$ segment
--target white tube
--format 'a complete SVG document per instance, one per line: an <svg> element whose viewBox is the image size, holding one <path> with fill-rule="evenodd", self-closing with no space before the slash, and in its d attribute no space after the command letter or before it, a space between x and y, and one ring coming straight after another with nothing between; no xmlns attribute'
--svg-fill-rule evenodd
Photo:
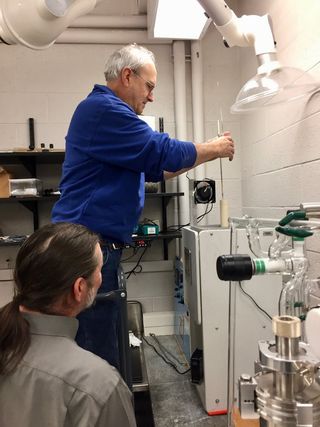
<svg viewBox="0 0 320 427"><path fill-rule="evenodd" d="M229 47L236 46L245 47L254 46L256 55L259 55L267 53L275 53L276 51L274 44L274 40L270 24L270 19L269 15L260 16L252 15L245 15L239 18L234 13L223 0L198 0L198 1L206 11L208 15L213 21L218 30L227 42ZM277 68L280 66L276 65L274 66ZM262 69L266 68L265 64Z"/></svg>
<svg viewBox="0 0 320 427"><path fill-rule="evenodd" d="M173 41L173 48L174 70L174 100L175 110L176 132L176 137L180 140L187 140L187 124L186 101L186 77L185 54L185 41ZM186 224L190 222L190 218L188 198L189 188L188 180L185 174L178 176L178 190L184 193L184 196L179 197L179 224Z"/></svg>
<svg viewBox="0 0 320 427"><path fill-rule="evenodd" d="M148 37L147 31L141 30L129 30L125 31L121 30L89 29L81 28L83 29L73 28L69 28L57 38L56 43L65 44L124 44L136 42L136 43L145 45L150 44L171 44L171 40L150 40Z"/></svg>
<svg viewBox="0 0 320 427"><path fill-rule="evenodd" d="M118 29L122 28L135 29L147 29L147 15L116 16L97 15L87 15L79 18L72 22L69 28L98 28L111 29L113 28Z"/></svg>
<svg viewBox="0 0 320 427"><path fill-rule="evenodd" d="M229 216L229 210L228 201L225 199L221 199L220 202L220 223L221 227L226 228L228 228L229 224L228 220Z"/></svg>
<svg viewBox="0 0 320 427"><path fill-rule="evenodd" d="M241 23L240 19L232 12L230 21L225 24L220 26L216 25L217 30L218 30L226 41L229 47L237 46L242 47L246 47L251 46L247 38Z"/></svg>
<svg viewBox="0 0 320 427"><path fill-rule="evenodd" d="M198 1L205 10L208 15L212 19L215 24L220 26L224 25L229 22L232 18L233 12L223 0L198 0Z"/></svg>
<svg viewBox="0 0 320 427"><path fill-rule="evenodd" d="M48 8L43 0L31 2L16 0L5 0L1 2L0 25L0 35L3 40L10 44L21 44L33 49L42 49L47 48L53 44L55 40L70 24L74 19L91 11L96 6L96 0L79 0L72 3L67 9L64 15L59 17L55 16Z"/></svg>
<svg viewBox="0 0 320 427"><path fill-rule="evenodd" d="M312 202L314 203L304 203L300 204L300 209L302 209L306 211L307 213L314 212L320 212L320 202L316 203Z"/></svg>
<svg viewBox="0 0 320 427"><path fill-rule="evenodd" d="M202 55L201 43L198 41L191 41L191 54L192 76L192 105L193 127L193 138L195 143L204 143L204 122L203 93L203 78ZM203 164L198 166L195 170L195 179L201 179L205 178L205 165Z"/></svg>
<svg viewBox="0 0 320 427"><path fill-rule="evenodd" d="M176 133L176 137L180 140L187 140L187 124L186 101L186 75L185 52L185 41L174 41L173 44L174 78L174 101L175 111ZM174 200L177 200L179 223L181 225L190 223L189 197L189 185L187 175L186 173L178 176L178 191L184 193L184 195ZM177 238L177 255L182 258L182 240Z"/></svg>
<svg viewBox="0 0 320 427"><path fill-rule="evenodd" d="M193 139L195 143L204 143L204 119L203 96L203 75L202 56L201 41L191 41L191 55L192 77L192 106L193 128ZM194 179L199 180L206 178L206 171L205 164L197 166L194 170ZM194 213L191 217L195 218L204 212L206 205L195 205L193 208ZM206 217L202 223L206 222L207 218ZM201 206L201 213L199 208Z"/></svg>

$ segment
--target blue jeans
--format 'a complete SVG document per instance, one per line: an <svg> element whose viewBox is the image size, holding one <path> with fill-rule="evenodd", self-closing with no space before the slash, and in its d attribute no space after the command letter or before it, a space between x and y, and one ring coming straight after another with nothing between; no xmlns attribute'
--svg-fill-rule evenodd
<svg viewBox="0 0 320 427"><path fill-rule="evenodd" d="M96 304L82 312L77 317L79 321L79 328L76 337L76 342L83 348L99 356L107 361L119 370L119 360L118 337L120 317L119 303L116 301L103 301ZM104 264L102 270L102 285L97 293L105 293L118 288L118 277L117 273L121 258L122 250L109 251L106 247L102 247L104 259Z"/></svg>

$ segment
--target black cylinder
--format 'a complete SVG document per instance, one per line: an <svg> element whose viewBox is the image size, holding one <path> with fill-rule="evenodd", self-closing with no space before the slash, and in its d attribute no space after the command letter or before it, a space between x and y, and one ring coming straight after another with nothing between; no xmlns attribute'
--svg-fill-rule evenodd
<svg viewBox="0 0 320 427"><path fill-rule="evenodd" d="M234 281L251 280L253 273L253 265L250 256L246 255L222 255L217 258L216 267L218 276L220 280L229 281Z"/></svg>
<svg viewBox="0 0 320 427"><path fill-rule="evenodd" d="M28 120L29 124L29 150L34 150L35 148L35 143L34 126L34 120L33 118L29 118Z"/></svg>

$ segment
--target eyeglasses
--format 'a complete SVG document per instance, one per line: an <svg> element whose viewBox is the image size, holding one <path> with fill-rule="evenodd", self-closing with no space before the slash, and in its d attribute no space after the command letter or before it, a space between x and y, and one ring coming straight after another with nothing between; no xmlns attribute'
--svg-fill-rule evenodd
<svg viewBox="0 0 320 427"><path fill-rule="evenodd" d="M155 88L155 83L154 85L151 81L144 79L140 74L139 75L137 71L132 69L132 72L138 77L144 81L149 93L153 92L153 91Z"/></svg>

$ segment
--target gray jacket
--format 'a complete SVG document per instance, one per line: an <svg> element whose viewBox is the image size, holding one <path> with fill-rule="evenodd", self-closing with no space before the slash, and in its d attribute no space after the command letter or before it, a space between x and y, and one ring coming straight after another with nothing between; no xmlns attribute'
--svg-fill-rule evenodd
<svg viewBox="0 0 320 427"><path fill-rule="evenodd" d="M77 319L68 317L31 314L23 314L30 324L31 338L31 345L21 363L12 375L0 376L0 427L9 427L137 427L132 403L132 395L115 368L111 367L108 363L97 356L79 347L74 340L78 325Z"/></svg>

